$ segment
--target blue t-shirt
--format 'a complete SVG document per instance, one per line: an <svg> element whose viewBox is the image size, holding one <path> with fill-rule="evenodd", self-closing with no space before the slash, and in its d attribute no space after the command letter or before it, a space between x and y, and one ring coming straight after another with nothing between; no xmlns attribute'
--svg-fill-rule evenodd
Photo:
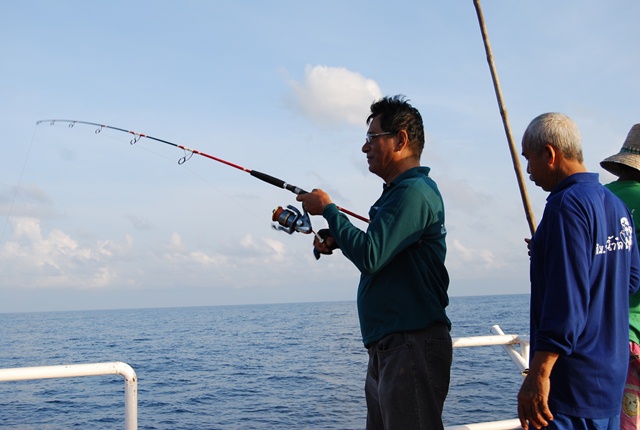
<svg viewBox="0 0 640 430"><path fill-rule="evenodd" d="M598 182L598 175L594 173L577 173L565 179L553 189L548 197L543 217L530 245L531 261L531 354L540 351L557 352L559 357L552 370L549 403L550 411L583 418L604 418L619 414L628 363L628 313L629 295L637 290L640 283L640 258L634 236L632 216L624 203Z"/></svg>

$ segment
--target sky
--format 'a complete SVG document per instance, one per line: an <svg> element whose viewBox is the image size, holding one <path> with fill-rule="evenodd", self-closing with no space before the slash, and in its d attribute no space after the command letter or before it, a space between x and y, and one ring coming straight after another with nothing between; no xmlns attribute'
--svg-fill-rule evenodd
<svg viewBox="0 0 640 430"><path fill-rule="evenodd" d="M306 189L323 188L337 204L364 216L382 191L382 180L369 172L362 148L369 105L384 95L404 94L422 114L427 141L422 157L445 201L451 296L521 294L529 292L526 239L530 234L473 2L469 1L165 1L26 1L0 3L0 146L0 312L21 312L355 300L359 273L340 252L314 260L311 235L273 230L270 216L277 206L298 205L293 194L260 181L245 172L197 155L179 166L180 148L143 138L132 146L130 134L88 126L36 121L62 119L93 122L131 130L204 152ZM618 152L632 124L640 122L640 3L634 0L595 1L585 0L520 2L493 0L481 4L521 170L527 166L520 154L520 137L531 119L544 112L563 112L575 120L581 130L586 167L606 183L616 179L599 167L599 160ZM546 195L523 175L536 224L542 216ZM322 217L311 217L315 230L327 227Z"/></svg>

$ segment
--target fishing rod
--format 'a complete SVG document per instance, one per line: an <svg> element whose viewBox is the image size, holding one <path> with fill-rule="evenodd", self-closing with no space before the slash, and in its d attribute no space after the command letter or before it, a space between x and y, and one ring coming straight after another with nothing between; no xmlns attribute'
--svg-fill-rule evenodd
<svg viewBox="0 0 640 430"><path fill-rule="evenodd" d="M493 56L481 6L479 0L474 0L474 5L478 19L487 59L494 85L494 89L502 118L505 131L507 138L513 166L515 171L518 184L520 190L521 198L530 231L533 236L536 229L535 219L528 195L526 185L518 157L516 146L511 132L507 110L504 102L501 88L495 64L493 60Z"/></svg>
<svg viewBox="0 0 640 430"><path fill-rule="evenodd" d="M285 189L297 195L308 193L300 187L288 183L280 179L256 170L250 169L198 150L145 134L117 127L85 121L57 119L38 120L35 124L48 123L52 126L58 123L66 123L70 129L77 124L89 125L97 127L94 133L98 134L104 129L110 129L134 135L130 142L131 146L135 144L141 139L145 138L172 146L183 150L185 154L177 160L181 166L195 154L205 157L250 174L254 177L279 188ZM303 212L290 205L285 208L279 206L272 212L272 220L278 224L275 228L290 234L295 231L307 234L313 232L309 216L303 206ZM342 207L336 207L342 212L369 224L370 220Z"/></svg>

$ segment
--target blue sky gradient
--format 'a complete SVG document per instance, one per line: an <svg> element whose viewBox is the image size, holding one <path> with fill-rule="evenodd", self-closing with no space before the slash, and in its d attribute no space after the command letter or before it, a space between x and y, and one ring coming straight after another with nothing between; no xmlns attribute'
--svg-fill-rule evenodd
<svg viewBox="0 0 640 430"><path fill-rule="evenodd" d="M365 216L381 190L381 180L368 172L362 149L369 103L383 95L405 94L424 116L427 142L422 159L441 189L446 204L451 295L528 293L527 225L487 62L473 2L363 1L293 2L63 1L4 2L0 8L0 56L0 101L3 156L0 160L0 312L213 305L343 300L355 299L358 273L341 254L314 260L310 236L285 234L271 229L272 209L296 203L292 194L259 181L245 173L197 155L178 166L181 150L146 139L130 146L130 135L106 130L95 135L93 127L37 124L38 120L55 118L89 121L129 129L190 147L307 188L325 188L336 203ZM599 161L618 151L631 125L640 122L640 30L638 1L542 1L533 2L485 1L482 6L514 136L517 143L530 120L542 112L560 111L575 119L582 133L586 165L606 183L615 179L599 167ZM546 195L526 180L537 222L543 213ZM325 226L323 218L313 217L316 230Z"/></svg>

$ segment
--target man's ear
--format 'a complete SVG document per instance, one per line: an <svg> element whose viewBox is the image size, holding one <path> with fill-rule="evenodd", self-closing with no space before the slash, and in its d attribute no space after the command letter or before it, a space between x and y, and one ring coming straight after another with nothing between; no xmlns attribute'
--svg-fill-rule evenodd
<svg viewBox="0 0 640 430"><path fill-rule="evenodd" d="M542 151L544 152L542 152L546 157L547 155L547 164L549 165L553 165L556 163L559 153L556 148L549 144L545 145Z"/></svg>
<svg viewBox="0 0 640 430"><path fill-rule="evenodd" d="M409 142L408 134L407 134L406 130L400 130L397 134L398 139L397 142L396 146L396 150L399 151L408 146Z"/></svg>

